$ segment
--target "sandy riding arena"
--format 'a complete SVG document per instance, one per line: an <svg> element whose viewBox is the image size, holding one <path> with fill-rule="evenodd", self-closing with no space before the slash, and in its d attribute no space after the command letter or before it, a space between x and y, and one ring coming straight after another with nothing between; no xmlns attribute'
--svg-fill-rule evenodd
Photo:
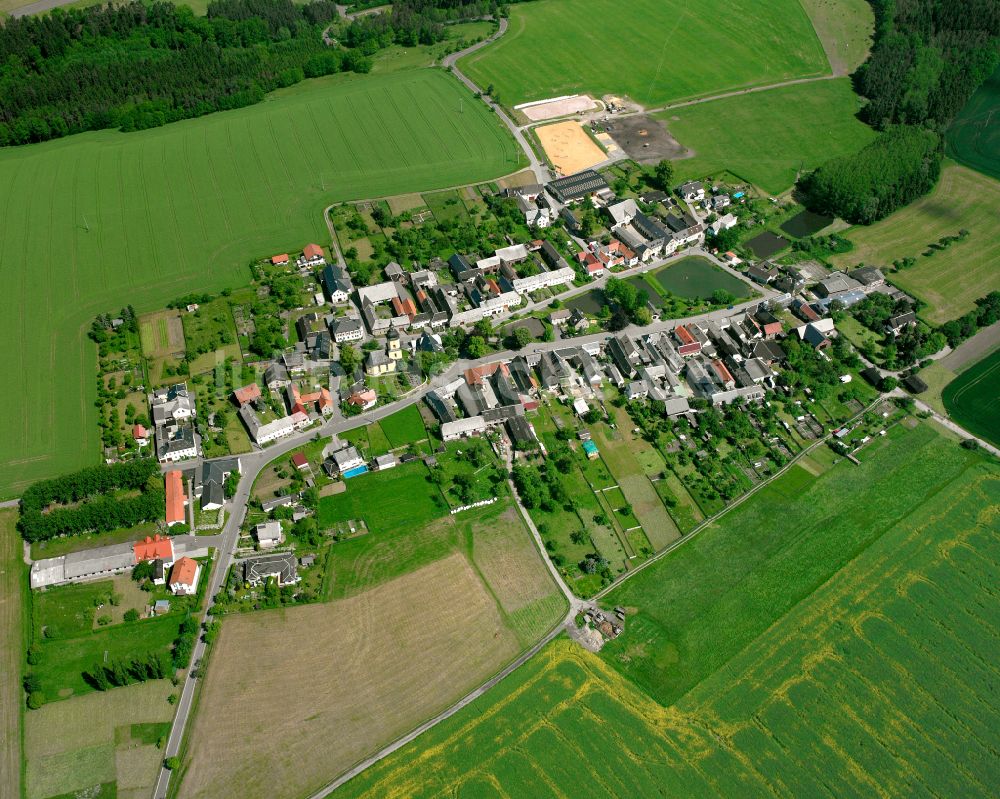
<svg viewBox="0 0 1000 799"><path fill-rule="evenodd" d="M536 128L535 132L548 158L557 171L563 175L569 175L593 166L606 160L607 156L601 149L588 135L577 121L566 121Z"/></svg>
<svg viewBox="0 0 1000 799"><path fill-rule="evenodd" d="M515 110L521 111L529 120L535 122L592 110L596 107L595 101L587 95L572 95L515 106Z"/></svg>

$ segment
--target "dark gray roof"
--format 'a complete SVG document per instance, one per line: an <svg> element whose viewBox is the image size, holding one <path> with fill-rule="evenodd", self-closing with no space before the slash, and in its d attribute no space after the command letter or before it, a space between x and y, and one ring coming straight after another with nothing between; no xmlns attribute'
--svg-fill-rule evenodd
<svg viewBox="0 0 1000 799"><path fill-rule="evenodd" d="M577 199L609 187L604 178L594 170L584 170L573 175L557 179L549 183L547 187L560 201L565 202Z"/></svg>
<svg viewBox="0 0 1000 799"><path fill-rule="evenodd" d="M298 582L297 565L295 552L286 552L265 555L248 559L242 563L244 581L256 585L265 582L267 578L273 576L277 577L279 584L284 585Z"/></svg>
<svg viewBox="0 0 1000 799"><path fill-rule="evenodd" d="M507 419L505 423L508 432L515 445L527 443L534 440L530 425L524 417L520 416L514 416Z"/></svg>

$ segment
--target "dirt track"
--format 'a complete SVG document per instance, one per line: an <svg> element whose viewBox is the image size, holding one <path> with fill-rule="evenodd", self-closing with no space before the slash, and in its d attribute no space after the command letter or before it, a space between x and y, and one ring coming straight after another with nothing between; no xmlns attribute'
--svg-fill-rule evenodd
<svg viewBox="0 0 1000 799"><path fill-rule="evenodd" d="M983 358L1000 345L1000 321L982 330L939 361L940 365L950 371L958 373L965 366Z"/></svg>

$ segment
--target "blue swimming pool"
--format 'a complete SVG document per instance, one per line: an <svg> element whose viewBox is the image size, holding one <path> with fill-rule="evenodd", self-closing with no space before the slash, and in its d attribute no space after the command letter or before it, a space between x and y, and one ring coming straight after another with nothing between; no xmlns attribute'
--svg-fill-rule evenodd
<svg viewBox="0 0 1000 799"><path fill-rule="evenodd" d="M368 472L368 465L362 465L350 469L343 473L342 476L345 479L360 475Z"/></svg>

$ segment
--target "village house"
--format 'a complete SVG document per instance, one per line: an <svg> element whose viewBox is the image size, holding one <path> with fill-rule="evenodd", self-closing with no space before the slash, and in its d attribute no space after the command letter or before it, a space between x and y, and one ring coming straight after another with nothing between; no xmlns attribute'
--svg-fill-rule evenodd
<svg viewBox="0 0 1000 799"><path fill-rule="evenodd" d="M184 491L183 475L179 470L168 471L164 476L165 484L165 521L168 527L186 522L186 508L189 500Z"/></svg>
<svg viewBox="0 0 1000 799"><path fill-rule="evenodd" d="M257 524L254 528L254 537L261 548L274 548L284 541L284 536L280 521L275 520Z"/></svg>
<svg viewBox="0 0 1000 799"><path fill-rule="evenodd" d="M200 563L189 557L185 556L178 559L172 566L167 584L172 593L176 595L192 595L196 594L201 568Z"/></svg>
<svg viewBox="0 0 1000 799"><path fill-rule="evenodd" d="M255 588L265 584L267 580L273 578L278 586L291 585L299 582L300 578L297 572L297 560L294 552L283 552L249 558L241 562L244 582Z"/></svg>
<svg viewBox="0 0 1000 799"><path fill-rule="evenodd" d="M695 202L705 199L705 193L704 186L699 182L693 181L682 184L679 189L680 195L686 200L690 202Z"/></svg>
<svg viewBox="0 0 1000 799"><path fill-rule="evenodd" d="M326 260L321 247L313 242L304 246L302 255L296 262L297 266L301 268L308 267L314 268L325 264Z"/></svg>

